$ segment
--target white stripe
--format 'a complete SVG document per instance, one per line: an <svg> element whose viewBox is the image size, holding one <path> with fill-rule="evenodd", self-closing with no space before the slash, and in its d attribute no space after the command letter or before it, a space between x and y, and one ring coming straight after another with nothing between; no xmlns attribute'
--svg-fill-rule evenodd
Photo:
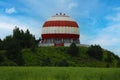
<svg viewBox="0 0 120 80"><path fill-rule="evenodd" d="M61 26L57 27L56 26L54 27L43 27L42 30L42 34L51 34L55 33L53 34L59 33L60 34L64 33L69 34L79 34L79 28L77 27L62 27L64 26L60 27Z"/></svg>
<svg viewBox="0 0 120 80"><path fill-rule="evenodd" d="M61 21L59 20L64 21L74 21L74 20L67 16L54 16L50 18L46 21L54 21L58 20Z"/></svg>

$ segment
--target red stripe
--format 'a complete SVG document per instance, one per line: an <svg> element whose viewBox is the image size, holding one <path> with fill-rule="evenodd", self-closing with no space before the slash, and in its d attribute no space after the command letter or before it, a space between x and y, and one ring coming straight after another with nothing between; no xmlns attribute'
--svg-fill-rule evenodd
<svg viewBox="0 0 120 80"><path fill-rule="evenodd" d="M42 34L42 39L55 38L75 38L75 39L79 38L79 35L77 34Z"/></svg>
<svg viewBox="0 0 120 80"><path fill-rule="evenodd" d="M60 26L65 26L74 27L78 27L78 24L76 22L72 21L48 21L44 23L43 27L47 27Z"/></svg>
<svg viewBox="0 0 120 80"><path fill-rule="evenodd" d="M54 43L54 46L64 46L64 43Z"/></svg>

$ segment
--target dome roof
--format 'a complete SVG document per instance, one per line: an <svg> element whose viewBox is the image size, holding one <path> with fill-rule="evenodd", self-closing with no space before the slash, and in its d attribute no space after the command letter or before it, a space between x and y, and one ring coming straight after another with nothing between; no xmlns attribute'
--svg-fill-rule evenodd
<svg viewBox="0 0 120 80"><path fill-rule="evenodd" d="M59 20L64 21L62 20L67 21L74 21L74 20L65 14L59 13L61 14L57 14L49 18L47 21L54 21Z"/></svg>
<svg viewBox="0 0 120 80"><path fill-rule="evenodd" d="M42 39L47 38L79 38L79 28L77 22L75 21L71 18L65 14L59 13L61 14L57 14L51 17L43 24L42 31Z"/></svg>

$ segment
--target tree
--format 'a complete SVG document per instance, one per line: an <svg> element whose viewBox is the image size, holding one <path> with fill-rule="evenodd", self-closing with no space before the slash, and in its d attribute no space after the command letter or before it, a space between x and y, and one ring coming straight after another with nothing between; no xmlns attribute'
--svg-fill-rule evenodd
<svg viewBox="0 0 120 80"><path fill-rule="evenodd" d="M30 32L28 29L24 32L25 31L21 30L17 27L15 27L15 29L13 31L13 38L19 43L20 43L21 48L32 48L36 46L37 45L39 44L36 44L36 42L35 38Z"/></svg>
<svg viewBox="0 0 120 80"><path fill-rule="evenodd" d="M21 40L22 36L21 32L18 27L15 27L14 31L13 29L13 38L17 40Z"/></svg>
<svg viewBox="0 0 120 80"><path fill-rule="evenodd" d="M24 61L22 57L21 50L24 48L29 48L33 51L35 51L36 44L37 46L38 44L36 42L35 38L30 32L28 29L24 32L25 31L21 30L17 27L15 27L15 29L13 31L13 35L7 36L6 37L3 41L3 46L4 44L3 49L7 50L6 54L7 58L11 60L17 64L19 65L23 65L24 63ZM1 41L0 39L0 47L1 45L2 39ZM1 50L1 46L0 48Z"/></svg>
<svg viewBox="0 0 120 80"><path fill-rule="evenodd" d="M12 37L10 41L9 39L9 44L7 44L7 46L6 50L7 50L6 54L7 58L11 60L17 64L18 65L23 65L24 63L24 61L22 56L20 44L14 39Z"/></svg>
<svg viewBox="0 0 120 80"><path fill-rule="evenodd" d="M75 43L72 43L68 49L68 53L72 56L78 56L79 50L79 49L76 45Z"/></svg>
<svg viewBox="0 0 120 80"><path fill-rule="evenodd" d="M115 58L118 62L117 56L115 55L113 55L115 54L110 51L106 51L108 50L104 51L106 52L106 55L105 62L107 62L106 67L110 67L110 64L115 63L113 62ZM117 64L116 63L116 65L117 65Z"/></svg>
<svg viewBox="0 0 120 80"><path fill-rule="evenodd" d="M2 46L3 43L1 39L0 40L0 50L4 49L3 48L3 44Z"/></svg>
<svg viewBox="0 0 120 80"><path fill-rule="evenodd" d="M5 57L4 53L0 52L0 65L5 61L6 55Z"/></svg>
<svg viewBox="0 0 120 80"><path fill-rule="evenodd" d="M88 50L87 53L89 56L98 60L102 60L103 56L103 52L102 48L98 45L91 45Z"/></svg>
<svg viewBox="0 0 120 80"><path fill-rule="evenodd" d="M31 32L27 29L25 33L25 37L24 35L25 40L24 40L26 44L27 49L28 48L35 47L35 43L36 43L35 37L31 34L29 33Z"/></svg>
<svg viewBox="0 0 120 80"><path fill-rule="evenodd" d="M120 66L120 60L119 58L117 65L119 68Z"/></svg>
<svg viewBox="0 0 120 80"><path fill-rule="evenodd" d="M107 58L105 60L106 62L111 63L113 62L113 60L115 57L112 52L108 51L107 52Z"/></svg>
<svg viewBox="0 0 120 80"><path fill-rule="evenodd" d="M3 47L6 51L8 49L9 45L10 43L11 45L11 41L13 38L10 34L9 36L5 36L7 37L3 40Z"/></svg>

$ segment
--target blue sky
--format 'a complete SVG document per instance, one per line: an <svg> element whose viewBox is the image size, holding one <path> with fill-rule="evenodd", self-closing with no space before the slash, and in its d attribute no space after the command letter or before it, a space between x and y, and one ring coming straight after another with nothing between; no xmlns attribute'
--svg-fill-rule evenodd
<svg viewBox="0 0 120 80"><path fill-rule="evenodd" d="M70 16L75 20L76 20L79 25L80 29L80 40L82 44L90 44L88 45L94 44L98 44L102 47L111 51L120 56L120 0L0 0L0 38L4 40L5 36L12 34L12 30L16 27L14 26L18 26L19 28L24 30L29 29L32 34L35 35L36 38L39 38L41 34L41 29L42 25L46 19L55 14L60 12L65 13Z"/></svg>

